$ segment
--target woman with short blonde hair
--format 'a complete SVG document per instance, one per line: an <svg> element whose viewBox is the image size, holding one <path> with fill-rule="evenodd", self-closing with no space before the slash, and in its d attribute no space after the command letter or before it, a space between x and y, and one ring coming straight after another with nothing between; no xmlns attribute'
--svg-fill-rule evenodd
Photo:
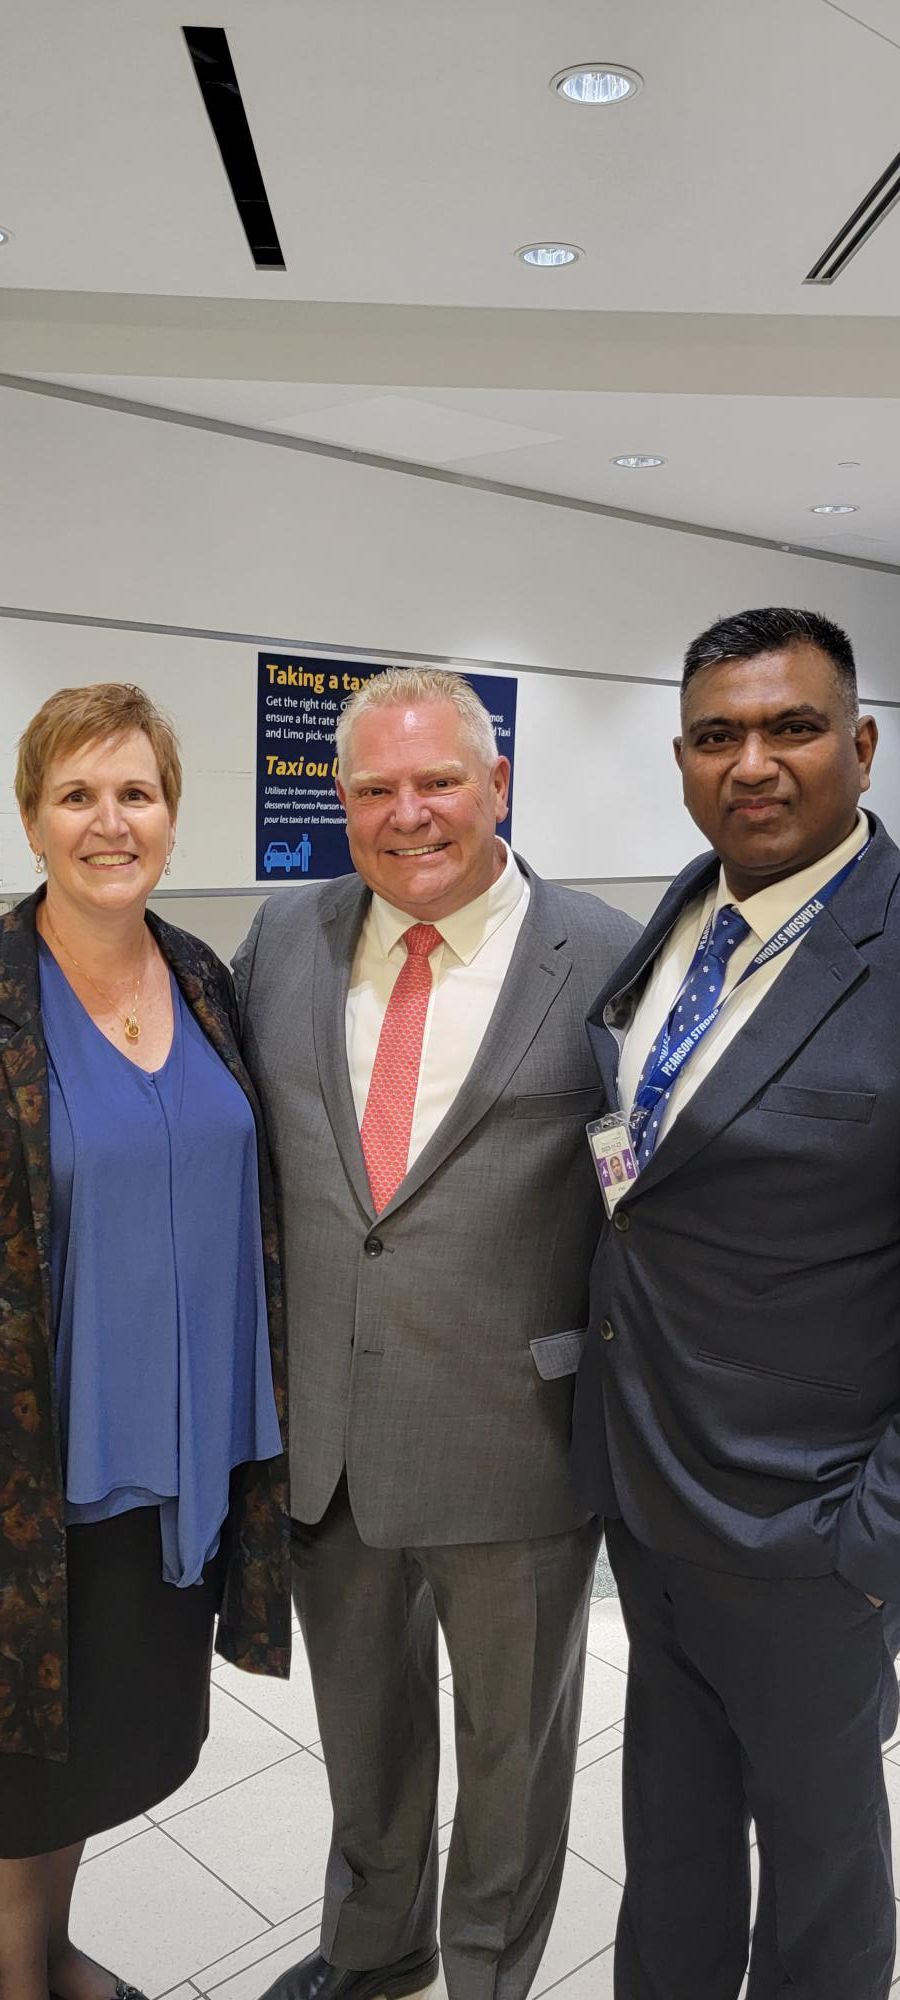
<svg viewBox="0 0 900 2000"><path fill-rule="evenodd" d="M271 1184L258 1106L238 1050L231 979L209 948L147 912L147 902L171 856L182 780L174 730L138 687L107 683L57 692L31 720L20 742L15 790L27 835L46 883L0 922L0 1994L31 2000L109 2000L138 1993L69 1942L69 1904L85 1839L144 1811L183 1783L195 1765L208 1725L210 1655L215 1614L219 1652L250 1671L288 1673L290 1628L281 1303Z"/></svg>

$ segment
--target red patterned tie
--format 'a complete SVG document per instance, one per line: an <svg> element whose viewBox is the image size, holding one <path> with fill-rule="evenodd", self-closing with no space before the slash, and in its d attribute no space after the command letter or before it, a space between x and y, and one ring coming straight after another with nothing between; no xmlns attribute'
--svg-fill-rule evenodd
<svg viewBox="0 0 900 2000"><path fill-rule="evenodd" d="M431 924L415 924L402 935L408 955L394 986L383 1018L361 1130L361 1142L376 1214L382 1213L406 1175L427 1010L433 981L428 957L442 941L440 932Z"/></svg>

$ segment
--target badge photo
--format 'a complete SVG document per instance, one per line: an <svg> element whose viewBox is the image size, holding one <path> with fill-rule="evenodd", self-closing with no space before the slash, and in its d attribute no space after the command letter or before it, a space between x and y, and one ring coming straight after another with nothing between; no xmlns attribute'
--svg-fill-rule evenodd
<svg viewBox="0 0 900 2000"><path fill-rule="evenodd" d="M610 1115L587 1124L586 1131L607 1215L611 1216L617 1204L637 1180L637 1168L630 1133L627 1125L621 1117Z"/></svg>

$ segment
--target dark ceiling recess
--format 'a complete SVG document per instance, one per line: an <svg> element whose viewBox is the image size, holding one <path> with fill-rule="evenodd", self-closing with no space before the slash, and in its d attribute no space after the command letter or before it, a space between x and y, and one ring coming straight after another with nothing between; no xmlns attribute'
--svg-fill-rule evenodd
<svg viewBox="0 0 900 2000"><path fill-rule="evenodd" d="M262 269L286 269L285 264L224 29L205 27L186 27L182 28L206 108L256 267Z"/></svg>
<svg viewBox="0 0 900 2000"><path fill-rule="evenodd" d="M842 227L803 281L808 284L825 285L832 284L900 199L900 153L898 153Z"/></svg>

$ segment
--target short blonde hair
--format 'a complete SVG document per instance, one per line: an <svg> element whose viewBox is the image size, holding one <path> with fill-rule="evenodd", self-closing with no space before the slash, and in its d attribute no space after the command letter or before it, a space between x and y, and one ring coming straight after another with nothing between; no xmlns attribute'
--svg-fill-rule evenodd
<svg viewBox="0 0 900 2000"><path fill-rule="evenodd" d="M348 748L351 731L361 716L373 709L422 701L447 702L457 710L470 742L486 764L492 765L499 754L492 722L487 709L467 680L455 671L416 665L390 668L375 674L350 698L343 710L335 731L339 770L342 777L349 768Z"/></svg>
<svg viewBox="0 0 900 2000"><path fill-rule="evenodd" d="M30 720L19 742L14 792L25 824L34 822L48 771L57 758L95 740L120 738L138 729L148 738L156 756L165 803L172 818L176 816L182 788L182 771L178 742L172 725L141 689L131 684L103 683L82 687L62 689L50 697Z"/></svg>

